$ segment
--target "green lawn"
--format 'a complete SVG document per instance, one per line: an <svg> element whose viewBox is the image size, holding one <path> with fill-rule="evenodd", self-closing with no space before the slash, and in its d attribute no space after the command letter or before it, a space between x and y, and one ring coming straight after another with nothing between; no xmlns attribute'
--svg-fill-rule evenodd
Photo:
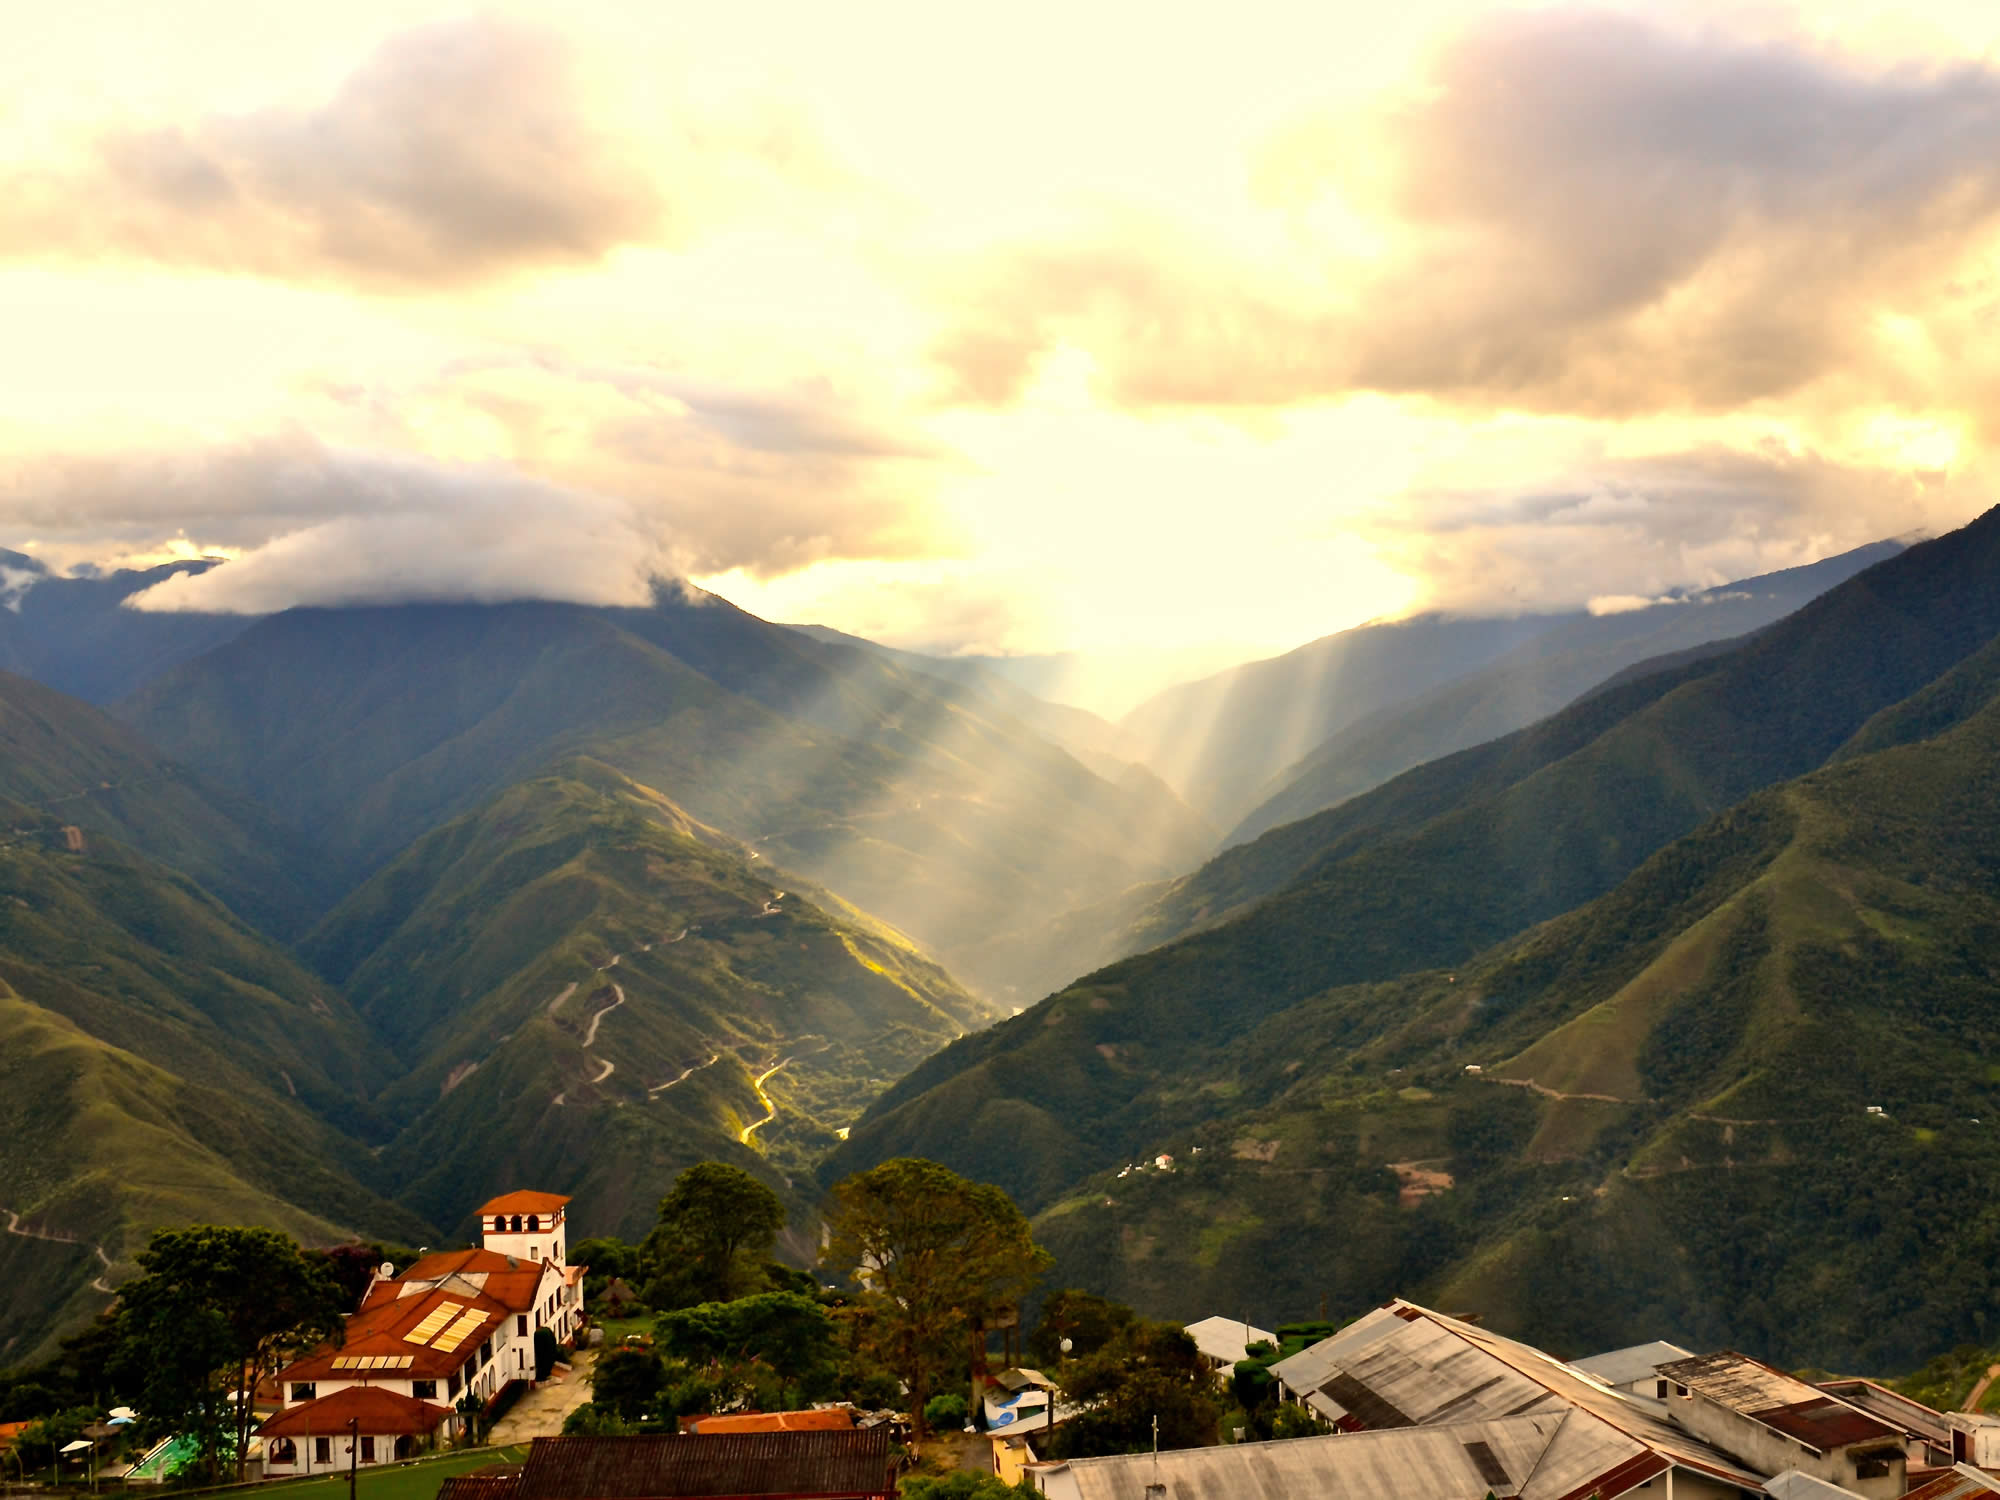
<svg viewBox="0 0 2000 1500"><path fill-rule="evenodd" d="M495 1448L478 1449L392 1467L362 1468L357 1475L357 1500L433 1500L444 1478L501 1463L520 1463L526 1458L526 1446ZM275 1482L257 1487L257 1494L282 1494L288 1500L343 1500L349 1479L344 1475Z"/></svg>

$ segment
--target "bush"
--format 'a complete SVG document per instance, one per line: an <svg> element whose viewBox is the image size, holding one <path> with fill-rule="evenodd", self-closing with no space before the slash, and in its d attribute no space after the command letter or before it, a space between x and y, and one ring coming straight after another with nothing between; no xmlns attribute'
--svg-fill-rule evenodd
<svg viewBox="0 0 2000 1500"><path fill-rule="evenodd" d="M934 1430L962 1428L966 1420L969 1408L965 1397L956 1393L943 1393L931 1398L924 1406L924 1419L926 1426Z"/></svg>
<svg viewBox="0 0 2000 1500"><path fill-rule="evenodd" d="M1024 1478L1019 1485L1009 1486L994 1476L966 1471L958 1471L941 1477L917 1476L906 1479L900 1491L901 1500L1038 1500L1039 1493L1031 1481Z"/></svg>

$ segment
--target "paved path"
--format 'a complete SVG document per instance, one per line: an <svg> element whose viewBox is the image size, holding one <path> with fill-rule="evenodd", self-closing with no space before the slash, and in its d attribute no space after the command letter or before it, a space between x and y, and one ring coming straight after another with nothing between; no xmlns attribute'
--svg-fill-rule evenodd
<svg viewBox="0 0 2000 1500"><path fill-rule="evenodd" d="M494 1446L508 1446L527 1443L534 1437L560 1436L563 1422L571 1411L592 1398L588 1375L596 1356L595 1351L584 1351L572 1356L574 1362L567 1376L556 1377L525 1393L493 1429L486 1442Z"/></svg>

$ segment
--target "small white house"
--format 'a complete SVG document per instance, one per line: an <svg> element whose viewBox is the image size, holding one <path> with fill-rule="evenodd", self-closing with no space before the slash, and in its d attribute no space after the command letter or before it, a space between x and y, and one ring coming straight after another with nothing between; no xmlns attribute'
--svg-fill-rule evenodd
<svg viewBox="0 0 2000 1500"><path fill-rule="evenodd" d="M1186 1331L1194 1341L1203 1359L1215 1373L1219 1383L1227 1384L1237 1363L1248 1357L1248 1345L1261 1342L1277 1345L1277 1337L1273 1332L1255 1327L1242 1320L1212 1316L1186 1326Z"/></svg>

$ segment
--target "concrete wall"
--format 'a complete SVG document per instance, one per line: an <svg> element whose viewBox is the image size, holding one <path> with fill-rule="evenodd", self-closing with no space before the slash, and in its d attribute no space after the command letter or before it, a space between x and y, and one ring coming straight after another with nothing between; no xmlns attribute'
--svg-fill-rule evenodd
<svg viewBox="0 0 2000 1500"><path fill-rule="evenodd" d="M1668 1399L1670 1417L1686 1430L1739 1459L1748 1469L1771 1476L1793 1468L1845 1488L1868 1500L1897 1500L1905 1491L1906 1466L1900 1444L1887 1440L1862 1446L1873 1451L1893 1446L1895 1455L1886 1477L1858 1479L1854 1457L1844 1449L1821 1455L1811 1448L1698 1394Z"/></svg>

